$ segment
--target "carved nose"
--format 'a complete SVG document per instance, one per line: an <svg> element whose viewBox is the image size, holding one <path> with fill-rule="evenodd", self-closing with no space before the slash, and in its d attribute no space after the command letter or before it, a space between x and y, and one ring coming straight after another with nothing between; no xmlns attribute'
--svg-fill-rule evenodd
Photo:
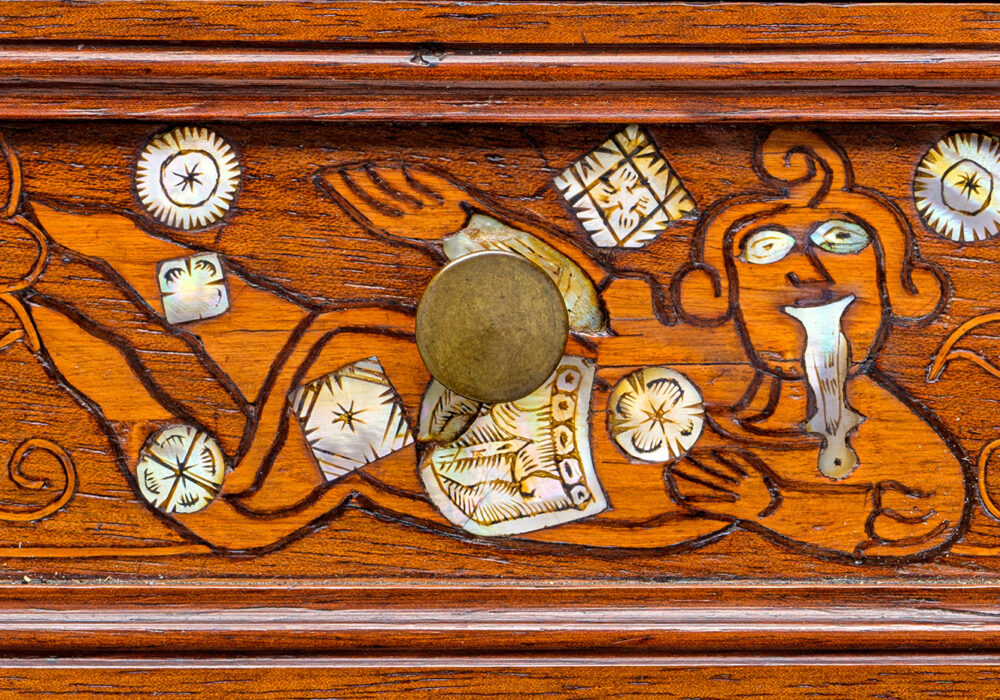
<svg viewBox="0 0 1000 700"><path fill-rule="evenodd" d="M799 255L800 264L793 270L786 274L789 283L796 287L830 284L834 281L820 260L813 254L808 251Z"/></svg>
<svg viewBox="0 0 1000 700"><path fill-rule="evenodd" d="M446 265L430 282L419 303L416 320L416 340L420 356L433 377L446 387L467 398L486 403L508 402L527 396L547 380L563 356L568 337L568 318L564 300L556 285L542 269L517 254L488 251L464 256Z"/></svg>

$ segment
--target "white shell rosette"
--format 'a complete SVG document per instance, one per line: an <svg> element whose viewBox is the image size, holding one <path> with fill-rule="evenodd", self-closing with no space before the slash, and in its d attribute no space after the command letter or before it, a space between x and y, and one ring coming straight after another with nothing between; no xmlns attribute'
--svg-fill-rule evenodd
<svg viewBox="0 0 1000 700"><path fill-rule="evenodd" d="M679 458L688 452L701 435L704 423L704 408L702 396L691 380L679 372L665 367L647 367L633 372L619 381L609 397L608 414L608 430L615 444L629 456L642 462L664 462Z"/></svg>
<svg viewBox="0 0 1000 700"><path fill-rule="evenodd" d="M996 188L1000 182L1000 141L990 135L977 132L960 132L947 135L936 143L922 158L914 178L913 191L916 207L924 223L938 234L958 242L973 242L992 238L1000 234L1000 209L998 205Z"/></svg>
<svg viewBox="0 0 1000 700"><path fill-rule="evenodd" d="M154 507L166 513L193 513L201 510L210 504L220 491L226 471L224 458L218 442L205 431L191 425L175 425L163 429L149 436L140 452L136 470L136 477L142 497Z"/></svg>
<svg viewBox="0 0 1000 700"><path fill-rule="evenodd" d="M185 230L204 228L216 223L224 217L231 207L239 187L241 172L239 161L229 144L216 133L206 128L189 126L176 128L157 135L143 149L138 159L135 176L136 193L145 210L160 223L173 228Z"/></svg>

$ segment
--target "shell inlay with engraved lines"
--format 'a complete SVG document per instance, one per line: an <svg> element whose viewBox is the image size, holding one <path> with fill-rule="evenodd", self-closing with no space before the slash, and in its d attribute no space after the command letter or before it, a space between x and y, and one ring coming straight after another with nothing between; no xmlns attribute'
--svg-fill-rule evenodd
<svg viewBox="0 0 1000 700"><path fill-rule="evenodd" d="M972 242L992 238L1000 234L1000 207L995 190L1000 179L1000 141L990 135L977 132L961 132L948 135L938 141L923 157L918 167L913 186L915 204L925 224L935 232L958 242Z"/></svg>
<svg viewBox="0 0 1000 700"><path fill-rule="evenodd" d="M681 181L653 143L645 129L637 125L630 125L573 164L555 179L555 184L594 243L602 247L639 248L657 238L672 222L695 213L696 205Z"/></svg>
<svg viewBox="0 0 1000 700"><path fill-rule="evenodd" d="M167 513L192 513L203 509L212 502L220 490L225 474L225 462L218 442L206 432L190 425L176 425L160 430L149 437L140 452L136 470L136 475L141 495L154 507Z"/></svg>
<svg viewBox="0 0 1000 700"><path fill-rule="evenodd" d="M138 198L149 214L159 222L173 228L185 230L204 228L221 220L230 209L239 186L241 170L237 157L228 143L212 130L198 127L179 127L155 136L143 149L136 164L135 183Z"/></svg>
<svg viewBox="0 0 1000 700"><path fill-rule="evenodd" d="M594 364L581 358L566 356L548 381L530 395L516 401L489 405L480 412L479 406L443 401L441 391L428 391L423 402L434 404L422 412L428 423L421 433L441 433L432 429L463 413L473 419L454 441L434 445L423 461L419 472L433 502L448 520L473 534L490 536L526 533L594 515L606 509L607 501L595 473L589 442L587 413L594 374ZM447 420L437 420L439 411L447 415Z"/></svg>
<svg viewBox="0 0 1000 700"><path fill-rule="evenodd" d="M700 436L704 425L704 409L701 394L691 381L681 373L665 367L649 367L635 371L618 382L609 398L608 429L615 443L629 456L644 462L664 462L682 456L693 446Z"/></svg>
<svg viewBox="0 0 1000 700"><path fill-rule="evenodd" d="M308 444L324 476L331 481L414 443L402 403L376 356L353 363L293 391L287 398L299 421Z"/></svg>
<svg viewBox="0 0 1000 700"><path fill-rule="evenodd" d="M170 324L184 323L216 317L226 312L229 307L229 296L223 268L218 255L213 253L203 253L183 258L167 260L159 263L157 274L165 316Z"/></svg>

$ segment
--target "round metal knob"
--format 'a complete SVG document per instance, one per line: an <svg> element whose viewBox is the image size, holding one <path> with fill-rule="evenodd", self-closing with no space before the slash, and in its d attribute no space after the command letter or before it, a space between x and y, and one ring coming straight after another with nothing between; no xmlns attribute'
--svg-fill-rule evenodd
<svg viewBox="0 0 1000 700"><path fill-rule="evenodd" d="M446 387L467 398L486 403L513 401L530 394L547 380L564 354L568 333L568 318L563 298L555 284L541 268L517 254L490 251L467 255L448 264L433 278L421 298L416 317L416 339L420 356L432 375Z"/></svg>

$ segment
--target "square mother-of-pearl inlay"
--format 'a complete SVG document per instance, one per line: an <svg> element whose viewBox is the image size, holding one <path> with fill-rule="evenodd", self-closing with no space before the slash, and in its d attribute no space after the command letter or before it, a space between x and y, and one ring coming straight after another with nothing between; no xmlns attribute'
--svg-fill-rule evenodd
<svg viewBox="0 0 1000 700"><path fill-rule="evenodd" d="M158 266L157 275L165 317L170 324L186 323L216 317L229 310L229 297L225 279L225 273L217 253L202 253L191 256L163 261Z"/></svg>
<svg viewBox="0 0 1000 700"><path fill-rule="evenodd" d="M677 176L642 127L630 125L574 163L555 179L556 186L596 246L638 248L654 240L673 222L695 212L695 203Z"/></svg>
<svg viewBox="0 0 1000 700"><path fill-rule="evenodd" d="M332 481L413 443L413 439L402 403L376 356L353 363L301 387L290 394L288 400L299 421L309 447L326 479Z"/></svg>

